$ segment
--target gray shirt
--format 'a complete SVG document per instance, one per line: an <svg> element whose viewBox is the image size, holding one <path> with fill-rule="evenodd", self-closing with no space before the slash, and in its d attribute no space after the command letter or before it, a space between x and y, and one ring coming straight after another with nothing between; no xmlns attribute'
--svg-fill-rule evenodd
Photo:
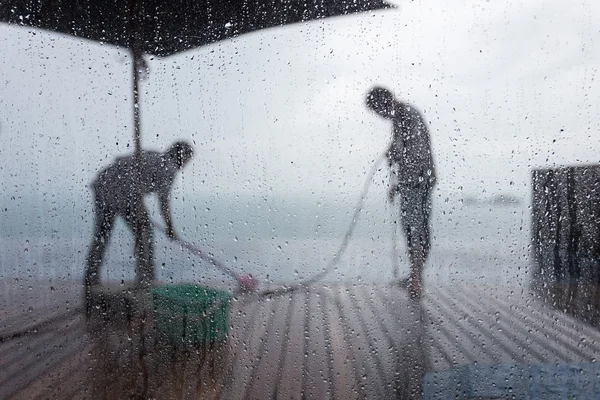
<svg viewBox="0 0 600 400"><path fill-rule="evenodd" d="M435 186L436 176L428 127L419 111L407 103L401 103L396 106L393 121L393 138L388 153L388 160L391 167L396 170L398 185L404 187L414 187L422 185Z"/></svg>
<svg viewBox="0 0 600 400"><path fill-rule="evenodd" d="M134 154L117 158L115 162L100 172L92 185L97 197L107 206L124 212L132 201L137 201L134 183L138 179L135 172L135 159ZM161 205L168 203L171 188L178 169L174 162L163 153L151 151L142 151L141 160L141 170L139 179L141 195L157 193Z"/></svg>

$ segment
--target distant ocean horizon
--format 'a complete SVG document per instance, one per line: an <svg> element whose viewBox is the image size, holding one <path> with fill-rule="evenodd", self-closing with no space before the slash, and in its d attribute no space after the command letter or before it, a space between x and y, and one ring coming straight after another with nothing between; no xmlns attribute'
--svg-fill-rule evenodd
<svg viewBox="0 0 600 400"><path fill-rule="evenodd" d="M293 283L307 278L324 269L340 245L353 212L353 205L348 201L283 199L200 199L174 202L175 224L181 236L237 270L255 275L261 282L270 284ZM465 204L461 201L434 198L434 210L432 218L432 253L426 269L426 280L434 282L469 281L483 281L491 283L526 283L529 277L529 234L530 218L527 207L521 202L500 205L487 203ZM93 226L93 215L90 204L75 199L71 201L40 202L36 205L20 202L18 208L0 212L0 223L4 228L0 237L0 280L16 279L81 280ZM371 197L364 205L355 234L337 268L324 279L329 282L386 282L392 279L392 207L379 199ZM156 232L156 263L159 279L168 282L189 282L218 281L226 284L228 278ZM127 281L134 278L133 237L120 220L110 241L101 276L104 281ZM403 235L399 229L398 251L401 274L408 274ZM147 202L155 220L161 220L154 200Z"/></svg>

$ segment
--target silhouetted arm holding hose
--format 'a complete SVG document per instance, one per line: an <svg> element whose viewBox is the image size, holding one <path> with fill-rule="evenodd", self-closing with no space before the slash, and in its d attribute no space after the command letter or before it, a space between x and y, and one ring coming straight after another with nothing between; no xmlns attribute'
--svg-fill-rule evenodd
<svg viewBox="0 0 600 400"><path fill-rule="evenodd" d="M165 222L166 228L165 227L166 234L170 240L177 240L178 236L175 232L173 224L171 211L170 206L170 187L162 189L158 192L158 196L160 207L161 213Z"/></svg>
<svg viewBox="0 0 600 400"><path fill-rule="evenodd" d="M394 158L395 145L393 141L389 147L386 153L386 157L388 165L390 169L390 177L388 195L388 199L390 203L393 203L396 195L398 193L399 175L401 173L399 164Z"/></svg>

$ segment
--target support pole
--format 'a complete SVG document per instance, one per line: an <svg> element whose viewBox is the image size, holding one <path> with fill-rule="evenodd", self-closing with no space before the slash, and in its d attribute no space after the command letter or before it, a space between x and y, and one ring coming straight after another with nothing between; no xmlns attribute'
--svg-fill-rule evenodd
<svg viewBox="0 0 600 400"><path fill-rule="evenodd" d="M133 64L132 72L133 92L134 153L135 166L134 173L136 177L133 192L135 219L135 245L136 281L141 287L148 288L154 282L155 274L152 257L151 228L148 216L144 209L143 196L141 188L142 164L141 133L141 114L139 72L143 64L141 40L139 34L141 30L139 0L130 0L130 47Z"/></svg>

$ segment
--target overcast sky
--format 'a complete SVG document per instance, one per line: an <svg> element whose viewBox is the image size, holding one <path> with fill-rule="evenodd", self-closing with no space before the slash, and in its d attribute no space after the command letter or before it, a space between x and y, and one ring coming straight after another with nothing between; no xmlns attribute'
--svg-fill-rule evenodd
<svg viewBox="0 0 600 400"><path fill-rule="evenodd" d="M166 148L174 139L194 140L197 156L179 180L178 191L201 195L205 193L240 194L346 196L356 197L371 163L388 143L392 126L366 110L363 99L372 84L384 84L423 111L430 124L439 181L439 197L506 191L527 197L531 168L564 164L597 163L600 157L600 89L598 71L600 56L600 5L597 1L493 0L461 1L423 0L416 2L398 1L399 8L266 30L164 59L148 59L149 77L143 82L142 105L143 146L154 149ZM0 25L0 164L1 198L35 195L90 198L86 186L95 172L119 154L132 151L131 64L126 51L75 38L25 28Z"/></svg>

